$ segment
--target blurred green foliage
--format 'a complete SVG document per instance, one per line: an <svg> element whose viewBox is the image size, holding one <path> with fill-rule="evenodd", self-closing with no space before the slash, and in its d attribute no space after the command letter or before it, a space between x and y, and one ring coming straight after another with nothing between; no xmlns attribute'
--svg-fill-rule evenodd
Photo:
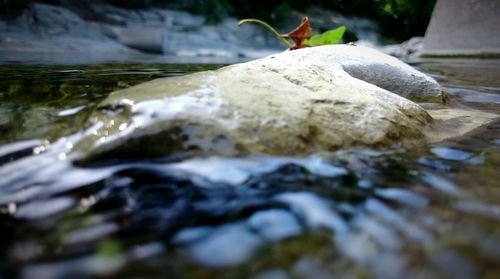
<svg viewBox="0 0 500 279"><path fill-rule="evenodd" d="M431 16L436 0L300 0L255 0L251 1L231 0L164 0L163 4L183 3L185 8L191 11L205 15L212 21L216 20L225 15L228 14L241 18L258 18L275 24L282 20L291 10L304 11L310 6L315 5L338 12L345 15L369 17L374 20L379 24L382 34L388 37L399 39L408 39L413 36L424 35L427 26Z"/></svg>
<svg viewBox="0 0 500 279"><path fill-rule="evenodd" d="M397 39L408 39L413 36L424 35L427 26L431 16L436 0L304 0L300 1L296 0L258 0L250 1L228 0L198 0L199 3L205 3L205 6L212 7L219 5L231 14L241 18L253 17L276 23L280 21L284 16L292 10L303 11L307 10L311 5L315 5L338 12L345 15L368 17L376 21L379 25L383 35ZM207 9L200 11L208 15L212 15L212 10Z"/></svg>
<svg viewBox="0 0 500 279"><path fill-rule="evenodd" d="M250 1L232 0L100 0L125 8L144 8L154 6L161 6L176 9L181 9L207 16L207 21L214 22L227 15L231 15L241 18L258 18L275 24L281 21L291 10L304 11L313 4L326 9L330 9L345 15L365 16L375 20L380 26L383 35L397 39L406 39L418 35L423 35L430 18L436 0L300 0L254 0ZM0 0L0 16L8 17L17 14L23 9L27 8L34 1L30 0ZM37 0L46 3L71 5L75 0ZM79 0L91 5L93 1L85 0Z"/></svg>
<svg viewBox="0 0 500 279"><path fill-rule="evenodd" d="M383 35L399 39L408 39L413 36L424 35L425 31L430 19L436 0L358 0L354 1L344 0L330 0L322 2L329 2L328 7L343 14L350 15L365 16L373 19L379 23Z"/></svg>

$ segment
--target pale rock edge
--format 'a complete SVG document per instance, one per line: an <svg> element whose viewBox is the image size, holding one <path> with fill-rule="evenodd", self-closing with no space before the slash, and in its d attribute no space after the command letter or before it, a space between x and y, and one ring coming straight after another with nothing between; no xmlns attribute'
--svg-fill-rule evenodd
<svg viewBox="0 0 500 279"><path fill-rule="evenodd" d="M410 100L426 102L443 103L447 95L437 82L395 58L370 48L347 45L331 45L284 52L261 59L225 67L215 71L202 72L179 77L158 79L112 93L91 117L92 128L82 140L76 144L75 153L85 160L101 159L111 156L125 157L158 156L169 155L182 149L190 155L217 155L230 156L256 153L276 155L298 155L316 151L333 150L343 147L395 148L421 145L429 140L439 140L465 133L492 120L496 116L475 111L480 120L464 125L455 123L450 135L443 133L433 138L433 125L445 131L446 124L454 110L450 107L447 119L438 119L443 114L433 113L434 120L422 107Z"/></svg>

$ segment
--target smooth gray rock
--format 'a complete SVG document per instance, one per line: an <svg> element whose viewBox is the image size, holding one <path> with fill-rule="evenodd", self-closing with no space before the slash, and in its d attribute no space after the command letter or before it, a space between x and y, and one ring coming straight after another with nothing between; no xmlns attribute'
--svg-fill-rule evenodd
<svg viewBox="0 0 500 279"><path fill-rule="evenodd" d="M419 59L422 53L423 43L424 37L414 37L410 39L399 44L387 45L379 48L381 51L385 53L403 60L404 61L414 61Z"/></svg>
<svg viewBox="0 0 500 279"><path fill-rule="evenodd" d="M163 34L163 28L159 26L147 26L127 27L107 25L102 24L101 27L104 33L118 42L128 47L146 52L159 53L163 52L162 46Z"/></svg>
<svg viewBox="0 0 500 279"><path fill-rule="evenodd" d="M423 51L423 55L444 56L479 56L500 55L500 1L496 0L440 0L436 3L430 23L426 32Z"/></svg>
<svg viewBox="0 0 500 279"><path fill-rule="evenodd" d="M216 155L233 155L255 153L296 155L319 150L329 150L349 146L388 147L416 145L425 139L422 128L430 123L431 118L424 109L406 98L431 102L441 102L445 96L442 88L431 78L396 59L369 48L346 45L332 45L285 52L254 61L225 67L216 71L202 72L186 76L154 80L128 89L112 93L91 117L99 127L77 145L77 151L85 157L127 156L163 156L184 150L191 154Z"/></svg>
<svg viewBox="0 0 500 279"><path fill-rule="evenodd" d="M101 32L99 26L95 23L91 23L84 20L77 14L65 8L57 6L35 3L32 13L26 11L11 22L0 23L0 63L20 61L30 63L34 63L60 61L65 64L75 61L86 64L95 60L102 61L109 61L110 57L130 57L138 53L111 39Z"/></svg>

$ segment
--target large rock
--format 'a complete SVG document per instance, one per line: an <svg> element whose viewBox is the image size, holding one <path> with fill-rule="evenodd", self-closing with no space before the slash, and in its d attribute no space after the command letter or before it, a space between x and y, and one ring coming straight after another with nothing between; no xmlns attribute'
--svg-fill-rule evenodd
<svg viewBox="0 0 500 279"><path fill-rule="evenodd" d="M222 68L216 71L203 72L179 77L159 79L113 93L105 100L91 118L94 125L86 132L86 137L76 145L76 151L86 159L157 156L187 153L188 155L199 154L237 155L251 153L284 154L299 154L319 150L329 150L349 146L378 147L396 147L413 145L425 139L421 129L433 120L424 109L408 99L430 102L442 102L444 93L440 86L432 79L394 58L369 48L346 45L335 45L288 51L261 59Z"/></svg>
<svg viewBox="0 0 500 279"><path fill-rule="evenodd" d="M423 55L432 56L500 56L500 1L496 0L438 0L434 9L433 14L425 35L423 51Z"/></svg>

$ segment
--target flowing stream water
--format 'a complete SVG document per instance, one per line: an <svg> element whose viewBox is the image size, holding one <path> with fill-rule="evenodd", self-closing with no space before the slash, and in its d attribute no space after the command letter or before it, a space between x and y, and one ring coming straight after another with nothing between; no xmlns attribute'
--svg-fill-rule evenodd
<svg viewBox="0 0 500 279"><path fill-rule="evenodd" d="M117 160L103 165L77 166L60 156L54 161L47 161L47 153L71 142L65 140L84 127L85 121L97 104L112 91L155 78L173 76L216 68L221 65L149 65L40 66L10 65L0 66L0 271L0 278L352 278L500 278L500 119L465 136L430 145L421 150L384 150L348 149L312 154L307 157L276 157L257 155L240 158L193 158L182 161L155 159L136 161ZM500 114L500 62L496 60L431 60L414 65L437 79L460 105Z"/></svg>

